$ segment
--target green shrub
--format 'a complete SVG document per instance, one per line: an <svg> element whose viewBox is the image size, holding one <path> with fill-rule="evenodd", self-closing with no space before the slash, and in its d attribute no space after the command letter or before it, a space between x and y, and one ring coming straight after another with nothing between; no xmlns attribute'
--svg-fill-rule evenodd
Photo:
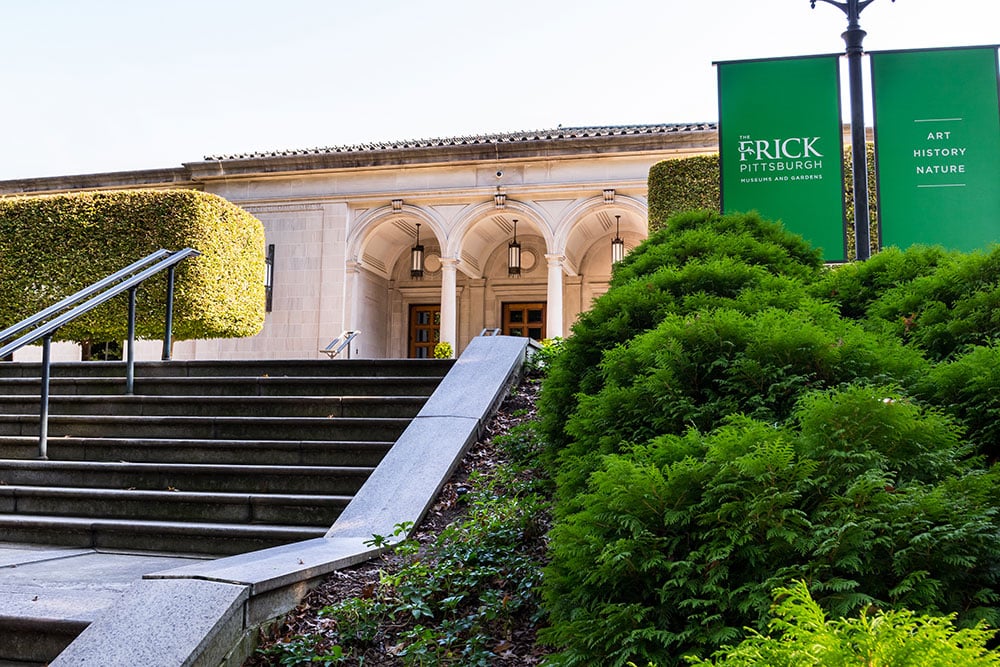
<svg viewBox="0 0 1000 667"><path fill-rule="evenodd" d="M613 453L664 434L679 434L691 427L707 432L728 415L740 413L768 422L784 422L802 392L858 380L914 384L926 367L920 355L893 340L882 338L836 316L829 307L804 303L800 310L767 309L753 314L727 309L700 312L688 316L668 315L656 329L632 339L629 343L607 351L600 366L604 385L597 393L578 395L576 410L569 416L564 430L573 438L559 453L558 497L566 501L579 491L603 454Z"/></svg>
<svg viewBox="0 0 1000 667"><path fill-rule="evenodd" d="M525 362L524 371L529 374L541 377L546 373L563 349L564 339L561 337L543 339L540 343L541 347L529 352L529 355Z"/></svg>
<svg viewBox="0 0 1000 667"><path fill-rule="evenodd" d="M818 297L836 304L842 316L858 320L866 318L868 308L888 290L911 282L916 279L932 274L940 265L953 261L957 258L957 254L935 246L914 246L904 251L894 247L884 249L864 262L854 262L838 266L828 271L810 287L810 292Z"/></svg>
<svg viewBox="0 0 1000 667"><path fill-rule="evenodd" d="M963 457L957 428L948 420L909 401L888 387L850 387L808 394L796 409L794 422L788 428L738 415L710 434L665 435L602 459L571 514L562 518L551 532L552 561L545 571L543 595L551 624L542 639L560 649L549 665L624 665L629 661L677 665L682 655L705 656L744 637L745 628L765 629L771 591L799 578L808 582L823 608L835 616L846 616L871 606L956 614L960 624L1000 622L1000 524L996 491L1000 469L985 471Z"/></svg>
<svg viewBox="0 0 1000 667"><path fill-rule="evenodd" d="M708 210L699 210L679 214L667 221L666 228L653 234L615 266L611 286L619 286L655 271L662 266L680 267L690 261L723 258L738 259L748 264L763 267L773 274L811 279L817 276L822 263L819 251L813 249L798 235L788 232L779 224L764 220L756 213L722 215Z"/></svg>
<svg viewBox="0 0 1000 667"><path fill-rule="evenodd" d="M930 273L884 291L868 308L868 318L886 331L919 348L933 360L946 360L960 353L967 346L989 344L1000 336L1000 245L988 253L979 252L955 255L951 261L943 261Z"/></svg>
<svg viewBox="0 0 1000 667"><path fill-rule="evenodd" d="M174 313L174 338L179 339L250 336L260 331L264 316L264 240L262 224L246 212L217 196L191 190L165 191L135 190L0 199L0 298L0 327L12 324L161 248L175 250L191 246L203 254L178 264ZM57 331L55 340L100 341L122 340L126 334L126 301L120 297ZM141 339L162 337L165 308L165 279L162 275L139 288L137 304L137 334Z"/></svg>
<svg viewBox="0 0 1000 667"><path fill-rule="evenodd" d="M988 347L974 347L951 362L935 365L920 383L917 395L942 408L962 423L966 430L966 436L979 452L995 462L1000 460L1000 344L995 343Z"/></svg>
<svg viewBox="0 0 1000 667"><path fill-rule="evenodd" d="M920 616L908 610L861 610L859 616L845 619L829 619L811 596L805 583L800 581L788 588L779 588L775 593L774 618L769 622L770 636L754 632L737 646L723 648L710 661L690 660L697 667L824 667L836 665L867 665L875 667L983 667L1000 665L1000 652L986 650L987 643L995 633L982 624L974 628L956 629L953 624L954 616Z"/></svg>
<svg viewBox="0 0 1000 667"><path fill-rule="evenodd" d="M794 308L806 296L802 279L819 275L820 257L798 237L752 214L720 215L702 211L676 216L665 231L653 235L616 267L611 289L594 302L590 310L579 317L546 379L539 403L543 435L557 450L570 440L563 426L574 409L578 392L595 393L604 383L598 367L603 353L656 326L667 314L692 312L706 307L728 307L753 312L770 306Z"/></svg>

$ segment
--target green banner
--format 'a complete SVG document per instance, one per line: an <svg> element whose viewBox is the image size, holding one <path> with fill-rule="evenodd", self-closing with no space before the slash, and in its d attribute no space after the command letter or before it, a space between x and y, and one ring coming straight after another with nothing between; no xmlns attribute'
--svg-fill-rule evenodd
<svg viewBox="0 0 1000 667"><path fill-rule="evenodd" d="M1000 241L1000 105L998 101L997 47L988 47L871 53L880 221L882 245L905 247L915 244L938 244L961 251L981 249Z"/></svg>
<svg viewBox="0 0 1000 667"><path fill-rule="evenodd" d="M800 234L813 245L822 249L824 258L830 261L844 261L846 253L843 193L843 137L839 93L839 56L817 56L813 57L718 63L722 212L757 210L764 217L781 221L788 230Z"/></svg>

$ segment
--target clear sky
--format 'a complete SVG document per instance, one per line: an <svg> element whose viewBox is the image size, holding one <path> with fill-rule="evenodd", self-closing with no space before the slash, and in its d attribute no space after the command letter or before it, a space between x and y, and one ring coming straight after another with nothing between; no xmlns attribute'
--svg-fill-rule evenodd
<svg viewBox="0 0 1000 667"><path fill-rule="evenodd" d="M0 179L172 167L213 155L573 126L713 121L718 119L715 61L842 52L846 18L841 10L820 1L813 10L807 0L523 0L149 0L3 0L0 48L3 93L0 102ZM1000 0L876 0L861 15L868 51L1000 43Z"/></svg>

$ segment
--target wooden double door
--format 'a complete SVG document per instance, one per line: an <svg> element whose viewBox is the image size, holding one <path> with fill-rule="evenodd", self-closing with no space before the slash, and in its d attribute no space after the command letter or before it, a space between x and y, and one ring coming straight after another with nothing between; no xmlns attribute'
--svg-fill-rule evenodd
<svg viewBox="0 0 1000 667"><path fill-rule="evenodd" d="M440 324L441 318L440 305L436 304L410 305L409 328L409 346L408 354L410 358L434 358L434 348L440 340ZM546 303L542 302L504 303L502 307L502 316L503 320L502 333L509 336L528 337L539 341L545 338Z"/></svg>
<svg viewBox="0 0 1000 667"><path fill-rule="evenodd" d="M545 327L546 313L546 304L542 302L534 302L530 303L504 303L502 308L503 326L502 331L504 335L512 336L527 337L540 341L546 337Z"/></svg>

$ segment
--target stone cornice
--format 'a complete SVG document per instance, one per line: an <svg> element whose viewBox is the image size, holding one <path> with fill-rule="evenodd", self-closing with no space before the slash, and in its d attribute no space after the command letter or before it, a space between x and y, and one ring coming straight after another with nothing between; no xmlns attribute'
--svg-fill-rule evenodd
<svg viewBox="0 0 1000 667"><path fill-rule="evenodd" d="M77 175L34 178L0 181L0 196L33 195L85 190L130 189L148 188L161 189L177 188L190 189L200 189L199 185L191 180L189 171L183 167L173 168Z"/></svg>

